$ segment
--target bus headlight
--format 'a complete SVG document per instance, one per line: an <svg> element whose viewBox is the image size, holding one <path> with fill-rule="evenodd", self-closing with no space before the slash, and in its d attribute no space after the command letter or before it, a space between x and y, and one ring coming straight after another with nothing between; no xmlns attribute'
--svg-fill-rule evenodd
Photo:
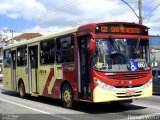
<svg viewBox="0 0 160 120"><path fill-rule="evenodd" d="M147 83L143 85L143 88L145 88L149 87L152 82L152 77Z"/></svg>
<svg viewBox="0 0 160 120"><path fill-rule="evenodd" d="M108 85L105 83L94 77L94 79L93 77L94 81L96 84L97 85L102 88L104 89L111 90L113 89L113 86Z"/></svg>

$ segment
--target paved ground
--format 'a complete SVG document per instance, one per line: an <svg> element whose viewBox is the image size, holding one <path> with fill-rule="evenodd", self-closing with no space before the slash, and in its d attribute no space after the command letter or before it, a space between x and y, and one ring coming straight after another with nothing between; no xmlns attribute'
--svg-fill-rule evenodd
<svg viewBox="0 0 160 120"><path fill-rule="evenodd" d="M59 100L55 100L43 97L32 97L28 96L27 99L25 99L19 98L18 94L14 92L5 91L1 90L2 86L1 82L0 84L0 120L53 120L119 120L117 119L122 120L127 119L125 120L134 119L148 119L152 120L157 118L160 119L160 95L154 95L154 96L150 98L137 100L135 101L131 104L113 104L109 103L103 104L96 104L90 103L78 102L75 109L71 110L63 108L61 105L61 101Z"/></svg>

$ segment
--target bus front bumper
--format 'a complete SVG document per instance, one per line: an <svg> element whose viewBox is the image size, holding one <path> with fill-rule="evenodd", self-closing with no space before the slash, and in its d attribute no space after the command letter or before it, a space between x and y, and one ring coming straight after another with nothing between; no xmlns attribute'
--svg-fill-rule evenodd
<svg viewBox="0 0 160 120"><path fill-rule="evenodd" d="M106 102L126 100L136 99L141 98L148 97L152 96L152 83L146 88L135 88L132 90L125 88L127 89L121 88L119 88L118 91L115 91L107 90L98 86L94 89L93 94L93 102L97 103L100 102ZM130 92L132 94L127 94Z"/></svg>

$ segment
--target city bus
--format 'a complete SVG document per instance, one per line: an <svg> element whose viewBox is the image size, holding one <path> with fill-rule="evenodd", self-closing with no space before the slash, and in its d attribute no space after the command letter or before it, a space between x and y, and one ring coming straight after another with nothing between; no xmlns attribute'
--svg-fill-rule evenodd
<svg viewBox="0 0 160 120"><path fill-rule="evenodd" d="M56 99L61 99L64 107L68 108L72 108L76 100L77 101L83 101L96 103L100 103L116 101L122 102L140 98L148 97L152 96L152 74L150 65L149 50L149 44L148 27L140 24L125 22L105 22L101 23L92 23L72 28L47 35L4 47L3 57L3 83L4 89L15 91L19 92L20 97L24 98L26 94L30 94L32 96L44 96Z"/></svg>

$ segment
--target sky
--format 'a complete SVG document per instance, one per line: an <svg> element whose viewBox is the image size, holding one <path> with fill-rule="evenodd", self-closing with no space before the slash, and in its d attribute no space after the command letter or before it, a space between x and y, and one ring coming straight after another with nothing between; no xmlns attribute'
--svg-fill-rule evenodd
<svg viewBox="0 0 160 120"><path fill-rule="evenodd" d="M157 37L153 36L151 36L150 39L150 44L151 46L155 46L159 47L160 45L160 35L159 37L155 36Z"/></svg>
<svg viewBox="0 0 160 120"><path fill-rule="evenodd" d="M0 32L3 33L3 30L12 30L16 33L32 32L47 33L53 32L72 27L89 23L94 22L115 22L119 21L132 22L138 23L138 18L130 8L130 7L120 0L0 0ZM142 0L142 8L143 24L150 28L149 33L151 35L160 35L160 0ZM138 10L138 0L125 0L133 9L138 16L139 11Z"/></svg>

